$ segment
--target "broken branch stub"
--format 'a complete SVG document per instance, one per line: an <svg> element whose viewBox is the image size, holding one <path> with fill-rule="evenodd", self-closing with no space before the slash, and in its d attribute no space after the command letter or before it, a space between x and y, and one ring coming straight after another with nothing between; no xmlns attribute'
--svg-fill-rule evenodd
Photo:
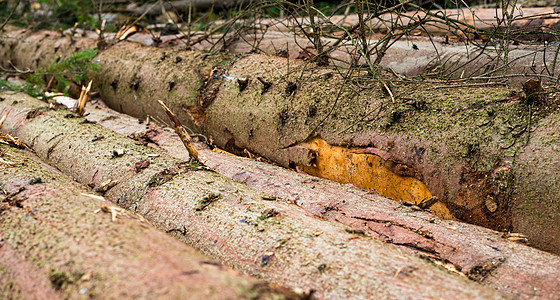
<svg viewBox="0 0 560 300"><path fill-rule="evenodd" d="M174 124L175 131L183 143L187 150L191 158L198 162L199 162L199 155L197 150L194 145L190 136L182 125L177 117L162 100L158 100L159 103Z"/></svg>
<svg viewBox="0 0 560 300"><path fill-rule="evenodd" d="M80 116L83 116L85 112L85 109L86 103L88 99L92 83L92 81L91 80L87 86L87 87L82 86L82 90L78 102L77 106L76 111Z"/></svg>
<svg viewBox="0 0 560 300"><path fill-rule="evenodd" d="M2 117L0 120L0 127L1 129L2 125L7 117L11 110L11 109L10 107Z"/></svg>

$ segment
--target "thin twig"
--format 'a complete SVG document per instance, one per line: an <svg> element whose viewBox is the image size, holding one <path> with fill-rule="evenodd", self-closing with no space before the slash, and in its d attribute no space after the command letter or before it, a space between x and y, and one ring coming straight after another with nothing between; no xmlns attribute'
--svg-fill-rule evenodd
<svg viewBox="0 0 560 300"><path fill-rule="evenodd" d="M2 30L9 21L19 5L21 0L18 0L17 2L4 22L0 26L0 31Z"/></svg>
<svg viewBox="0 0 560 300"><path fill-rule="evenodd" d="M387 92L388 92L393 103L395 102L395 99L391 90L388 86L384 81L381 81Z"/></svg>
<svg viewBox="0 0 560 300"><path fill-rule="evenodd" d="M507 83L501 82L489 82L485 83L476 83L458 84L452 85L454 84L440 86L430 87L426 88L426 90L445 89L459 88L468 87L472 87L493 86L497 86L495 85L502 86L507 86Z"/></svg>
<svg viewBox="0 0 560 300"><path fill-rule="evenodd" d="M187 150L191 158L200 163L198 152L194 145L190 136L182 125L177 117L162 100L157 100L167 114L170 119L174 124L175 131L183 143Z"/></svg>

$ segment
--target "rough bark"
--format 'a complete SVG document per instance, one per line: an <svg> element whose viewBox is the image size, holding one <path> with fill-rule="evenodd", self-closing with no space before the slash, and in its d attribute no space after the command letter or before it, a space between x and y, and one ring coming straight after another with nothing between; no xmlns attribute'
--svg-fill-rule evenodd
<svg viewBox="0 0 560 300"><path fill-rule="evenodd" d="M24 165L0 165L0 185L3 193L0 212L0 296L5 299L75 299L83 297L111 299L132 298L173 298L214 299L295 298L295 294L272 289L266 284L240 275L228 268L220 265L193 248L189 247L156 229L139 216L129 213L102 199L94 199L85 195L91 192L39 161L34 155L2 144L0 150L5 160L24 161ZM101 210L118 212L114 221L111 214Z"/></svg>
<svg viewBox="0 0 560 300"><path fill-rule="evenodd" d="M200 153L207 158L206 164L221 174L255 189L271 195L282 201L295 204L320 217L342 223L388 243L396 245L403 251L421 256L452 267L472 279L518 298L553 297L560 294L559 279L549 275L560 269L560 257L524 245L515 243L500 237L501 233L455 221L443 221L426 212L413 207L407 207L385 198L356 188L350 185L345 185L299 173L274 165L208 149L199 144ZM127 135L178 158L187 160L189 156L182 143L170 128L159 128L153 124L147 125L130 116L118 113L108 108L101 103L89 107L87 119L126 136Z"/></svg>
<svg viewBox="0 0 560 300"><path fill-rule="evenodd" d="M0 109L13 108L3 127L7 131L19 137L36 151L37 155L81 182L95 186L108 179L119 180L118 184L105 193L105 197L143 216L159 228L229 265L243 272L286 286L315 290L318 298L393 298L424 297L432 298L457 297L474 299L503 298L502 294L439 268L427 261L402 252L392 245L387 245L375 239L351 231L345 226L310 216L296 206L277 201L269 201L267 196L200 166L183 162L117 134L65 111L50 111L47 105L22 94L4 94ZM143 160L150 161L144 169L135 169L135 164ZM124 156L114 154L116 149L124 149Z"/></svg>
<svg viewBox="0 0 560 300"><path fill-rule="evenodd" d="M526 103L523 96L506 89L459 86L438 86L434 84L404 84L387 77L396 100L393 104L380 83L347 81L326 70L318 70L304 62L260 55L207 55L175 49L159 49L143 47L129 43L120 43L101 53L97 60L104 70L92 76L105 101L113 108L141 118L150 115L166 119L155 101L162 98L188 127L212 137L217 145L239 153L246 149L286 166L314 164L304 156L315 151L309 148L309 138L319 136L330 145L347 147L356 152L348 154L351 176L369 172L362 169L352 169L353 160L364 156L386 166L396 174L398 180L416 179L444 204L456 218L500 230L521 232L529 236L531 243L539 248L558 253L560 248L558 196L554 187L559 178L554 168L559 157L556 149L544 145L527 148L527 142L534 143L555 138L556 132L545 129L559 117L555 100L537 105ZM20 67L49 64L56 51L61 55L73 51L78 42L71 45L66 38L39 34L31 35L20 42L8 41L0 49ZM527 151L539 151L538 147L545 148L547 168L540 168ZM523 174L530 169L538 179L528 184ZM27 58L20 54L36 51L36 56Z"/></svg>

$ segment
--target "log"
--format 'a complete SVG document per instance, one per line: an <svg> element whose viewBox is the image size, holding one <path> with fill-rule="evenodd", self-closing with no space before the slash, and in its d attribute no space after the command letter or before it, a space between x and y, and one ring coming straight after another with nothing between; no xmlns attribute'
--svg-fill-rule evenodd
<svg viewBox="0 0 560 300"><path fill-rule="evenodd" d="M560 196L555 188L559 173L555 169L559 156L556 149L549 149L537 143L555 138L557 133L546 128L558 118L553 99L533 109L520 95L508 89L462 85L445 86L434 83L405 84L388 77L397 101L392 103L379 83L348 82L325 70L316 75L313 66L305 62L261 55L247 55L237 59L235 55L220 55L206 56L197 52L145 47L130 43L120 43L99 54L97 62L104 68L102 73L92 75L102 96L109 106L140 118L152 117L167 118L154 100L164 99L187 127L212 137L216 145L241 154L246 149L288 167L298 167L310 173L372 190L394 199L421 203L435 196L439 202L431 208L442 217L455 218L498 230L517 232L527 235L532 245L554 253L560 253L560 235L556 229L560 223L560 208L554 204ZM43 66L50 63L55 55L65 55L94 45L94 40L76 39L73 43L66 37L40 32L20 39L4 40L0 45L2 55L20 68ZM547 167L540 169L532 157L541 151L546 156L540 157ZM525 175L528 171L537 178L529 184ZM493 213L487 205L488 201L497 203ZM214 68L220 72L209 77ZM20 54L34 52L33 56ZM375 174L367 178L362 174Z"/></svg>
<svg viewBox="0 0 560 300"><path fill-rule="evenodd" d="M424 260L402 252L392 245L387 245L373 238L358 234L342 225L313 217L297 206L278 201L271 201L267 195L230 180L200 165L174 159L163 153L136 143L128 138L119 135L66 111L49 110L48 105L23 94L3 94L0 109L13 108L3 126L3 130L21 138L23 142L28 143L40 157L80 182L95 186L109 179L120 182L104 193L105 197L132 211L140 214L157 227L246 274L257 276L267 281L290 287L313 290L318 298L351 298L464 297L472 299L507 298L503 294L440 268ZM141 160L149 161L142 169L135 168L135 164Z"/></svg>
<svg viewBox="0 0 560 300"><path fill-rule="evenodd" d="M557 48L552 42L541 45L508 45L507 60L504 56L504 50L494 47L484 47L480 44L459 42L455 39L448 40L445 36L434 36L430 38L419 36L410 36L405 40L396 40L387 50L380 62L380 66L406 76L452 79L462 81L466 78L480 78L473 81L480 82L492 81L515 87L536 76L545 82L556 80L555 76L560 73L560 65L555 60ZM192 45L192 48L202 51L214 49L225 49L233 53L259 53L284 56L294 59L310 60L315 52L312 41L289 32L272 28L267 31L245 34L213 35L199 43ZM349 41L334 49L329 54L331 65L345 67L352 65L366 64L363 56L356 60L356 49ZM187 35L161 36L161 43L155 43L151 34L140 33L132 36L127 40L150 46L165 48L186 45ZM323 45L333 45L337 40L329 38L321 38ZM379 35L373 35L370 43L372 47L380 43ZM86 32L86 37L97 39L96 32ZM199 38L205 33L195 32L190 40ZM76 33L76 37L82 37L82 31ZM106 35L112 38L112 33Z"/></svg>
<svg viewBox="0 0 560 300"><path fill-rule="evenodd" d="M396 9L392 12L388 12L369 20L367 15L363 16L366 18L365 24L372 32L388 31L393 25L397 33L401 30L410 30L409 35L416 35L421 34L433 36L448 36L475 39L475 32L479 39L503 33L507 30L508 38L520 41L555 41L554 31L560 27L560 12L557 7L523 7L519 5L505 9L499 7L493 8L472 7L437 10L422 10L413 4L407 10ZM264 19L260 20L261 25L269 26L281 31L298 31L301 27L308 28L310 23L308 17L290 17L284 18ZM359 16L356 14L328 16L328 20L324 18L318 18L315 22L320 26L333 28L333 24L346 29L355 28L359 22ZM420 20L426 20L423 24L414 28L406 27Z"/></svg>
<svg viewBox="0 0 560 300"><path fill-rule="evenodd" d="M0 292L3 298L42 299L71 299L83 297L120 298L171 298L222 299L226 298L237 299L280 297L285 299L297 297L295 293L271 287L266 284L239 274L156 229L140 216L126 211L103 199L40 161L35 155L0 143L0 150L5 160L24 163L15 165L0 164L0 184L2 192L0 206Z"/></svg>
<svg viewBox="0 0 560 300"><path fill-rule="evenodd" d="M402 251L430 259L439 264L446 264L470 278L517 298L547 297L560 294L560 285L558 279L549 275L560 268L560 257L503 238L500 233L460 222L440 220L428 212L412 207L407 207L380 196L357 188L351 185L345 185L299 173L274 165L205 148L203 144L199 144L200 153L207 158L207 165L221 174L257 190L271 195L281 201L294 203L317 216L347 225L357 232L361 232L397 246ZM120 134L127 135L180 159L186 160L190 158L180 140L170 128L161 128L153 124L147 125L132 117L114 111L99 102L88 110L87 120L97 123ZM484 266L494 268L489 272Z"/></svg>

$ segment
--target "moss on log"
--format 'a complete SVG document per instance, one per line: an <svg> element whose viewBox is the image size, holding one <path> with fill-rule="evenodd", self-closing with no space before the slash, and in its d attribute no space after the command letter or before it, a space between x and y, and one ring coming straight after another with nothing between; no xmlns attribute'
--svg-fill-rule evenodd
<svg viewBox="0 0 560 300"><path fill-rule="evenodd" d="M189 247L156 229L139 216L125 211L104 200L86 195L91 192L41 162L32 154L1 144L0 149L4 159L13 162L23 161L23 165L0 164L0 185L2 193L0 211L0 294L3 299L73 299L84 297L109 299L126 298L148 298L241 299L296 298L296 293L271 288L264 283L239 275L230 269L220 265L193 248ZM111 211L116 214L113 221Z"/></svg>
<svg viewBox="0 0 560 300"><path fill-rule="evenodd" d="M119 135L67 112L49 110L47 105L22 94L4 94L0 109L13 108L3 128L29 144L39 156L82 183L96 185L108 179L119 180L118 184L106 192L105 196L122 206L139 213L159 228L229 265L245 273L286 286L314 290L319 298L356 298L456 297L476 299L499 298L506 297L494 290L442 269L424 260L402 252L395 247L372 238L354 233L345 226L312 217L296 206L277 201L268 201L265 194L255 191L203 167L178 160ZM150 161L148 167L136 172L134 164L142 160ZM113 155L114 149L124 149L124 156Z"/></svg>

